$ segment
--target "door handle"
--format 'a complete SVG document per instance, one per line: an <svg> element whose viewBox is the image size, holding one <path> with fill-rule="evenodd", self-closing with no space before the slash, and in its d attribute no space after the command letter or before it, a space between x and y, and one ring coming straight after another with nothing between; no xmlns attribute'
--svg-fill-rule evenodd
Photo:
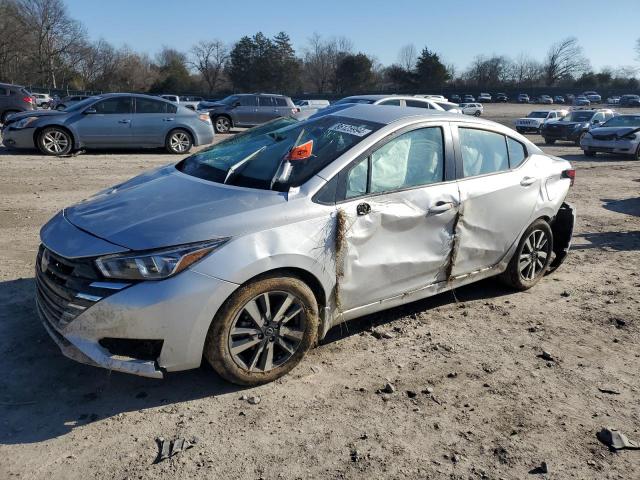
<svg viewBox="0 0 640 480"><path fill-rule="evenodd" d="M535 183L536 179L537 178L525 176L520 182L520 185L523 186L529 186Z"/></svg>
<svg viewBox="0 0 640 480"><path fill-rule="evenodd" d="M166 122L171 122L175 120L174 118L163 118L163 121Z"/></svg>
<svg viewBox="0 0 640 480"><path fill-rule="evenodd" d="M454 207L454 203L450 202L448 202L438 201L433 207L429 208L428 213L431 214L438 214L443 213L449 210Z"/></svg>
<svg viewBox="0 0 640 480"><path fill-rule="evenodd" d="M366 215L370 213L371 209L370 205L367 203L359 203L356 208L357 214L358 216L362 216Z"/></svg>
<svg viewBox="0 0 640 480"><path fill-rule="evenodd" d="M122 124L126 124L130 123L130 120L124 119L123 120L119 120L118 123Z"/></svg>

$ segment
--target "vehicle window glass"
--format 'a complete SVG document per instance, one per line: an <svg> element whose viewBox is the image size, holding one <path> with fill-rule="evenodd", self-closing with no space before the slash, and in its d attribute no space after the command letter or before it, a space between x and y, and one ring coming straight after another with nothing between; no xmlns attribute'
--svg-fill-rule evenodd
<svg viewBox="0 0 640 480"><path fill-rule="evenodd" d="M175 105L169 104L165 104L167 109L167 113L169 113L173 114L177 113L177 106Z"/></svg>
<svg viewBox="0 0 640 480"><path fill-rule="evenodd" d="M405 133L385 144L371 155L371 176L370 193L377 193L390 191L413 186L424 185L442 181L443 177L444 153L444 145L442 131L439 127L429 127Z"/></svg>
<svg viewBox="0 0 640 480"><path fill-rule="evenodd" d="M284 98L278 97L274 97L275 102L276 106L282 106L286 107L287 105L286 99Z"/></svg>
<svg viewBox="0 0 640 480"><path fill-rule="evenodd" d="M272 97L266 97L262 96L260 97L259 98L259 106L262 107L270 107L274 106L273 100Z"/></svg>
<svg viewBox="0 0 640 480"><path fill-rule="evenodd" d="M131 113L131 97L116 97L118 98L113 98L102 101L95 104L94 107L98 114L120 114Z"/></svg>
<svg viewBox="0 0 640 480"><path fill-rule="evenodd" d="M525 148L523 144L507 136L507 143L509 158L510 168L516 168L523 162L526 157L526 152Z"/></svg>
<svg viewBox="0 0 640 480"><path fill-rule="evenodd" d="M136 98L136 113L140 114L144 113L148 114L161 113L166 113L167 109L166 108L167 104L164 102L143 98Z"/></svg>
<svg viewBox="0 0 640 480"><path fill-rule="evenodd" d="M405 102L407 107L426 108L430 108L430 105L426 102L422 102L414 100L406 100Z"/></svg>
<svg viewBox="0 0 640 480"><path fill-rule="evenodd" d="M592 121L598 120L596 121L602 122L604 119L604 113L600 113L602 112L595 114Z"/></svg>
<svg viewBox="0 0 640 480"><path fill-rule="evenodd" d="M6 88L0 87L0 95L8 95L8 90Z"/></svg>
<svg viewBox="0 0 640 480"><path fill-rule="evenodd" d="M462 153L463 167L463 173L464 177L468 177L502 171L509 169L508 155L505 138L502 134L482 130L465 128L459 128L459 140Z"/></svg>
<svg viewBox="0 0 640 480"><path fill-rule="evenodd" d="M400 106L400 100L386 100L388 101L381 102L380 105L391 106Z"/></svg>
<svg viewBox="0 0 640 480"><path fill-rule="evenodd" d="M252 95L244 95L246 96L241 96L237 98L237 101L239 101L241 106L257 106L257 97L256 97Z"/></svg>
<svg viewBox="0 0 640 480"><path fill-rule="evenodd" d="M346 181L347 182L346 189L345 198L348 199L363 195L367 193L368 162L369 158L365 158L352 167L348 173Z"/></svg>

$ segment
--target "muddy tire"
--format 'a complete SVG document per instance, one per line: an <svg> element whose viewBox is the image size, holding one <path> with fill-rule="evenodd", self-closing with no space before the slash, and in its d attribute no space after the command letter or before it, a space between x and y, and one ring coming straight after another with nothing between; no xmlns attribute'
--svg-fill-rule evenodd
<svg viewBox="0 0 640 480"><path fill-rule="evenodd" d="M546 221L539 219L529 226L524 233L512 258L506 270L501 276L501 281L517 290L526 290L534 286L545 274L550 265L553 248L553 235L550 226Z"/></svg>
<svg viewBox="0 0 640 480"><path fill-rule="evenodd" d="M318 307L316 299L310 288L298 278L277 276L260 279L239 288L223 305L212 322L205 341L204 356L213 369L223 378L238 385L253 386L273 381L291 371L301 360L307 351L316 343L318 328Z"/></svg>
<svg viewBox="0 0 640 480"><path fill-rule="evenodd" d="M37 146L41 153L45 155L52 155L59 156L68 155L71 151L73 147L73 140L71 135L67 130L57 127L46 127L37 135Z"/></svg>

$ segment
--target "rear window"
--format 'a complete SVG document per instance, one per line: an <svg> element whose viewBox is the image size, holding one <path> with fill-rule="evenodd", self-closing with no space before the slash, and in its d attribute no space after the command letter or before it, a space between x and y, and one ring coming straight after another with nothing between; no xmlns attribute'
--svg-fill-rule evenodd
<svg viewBox="0 0 640 480"><path fill-rule="evenodd" d="M603 126L610 127L640 127L640 115L619 115L608 120Z"/></svg>
<svg viewBox="0 0 640 480"><path fill-rule="evenodd" d="M342 99L334 103L334 105L338 105L347 103L362 104L372 104L376 101L375 100L366 98L354 97L349 97Z"/></svg>
<svg viewBox="0 0 640 480"><path fill-rule="evenodd" d="M561 119L561 121L566 122L589 122L594 115L594 111L574 111L569 114Z"/></svg>
<svg viewBox="0 0 640 480"><path fill-rule="evenodd" d="M286 108L287 104L286 99L281 97L274 97L274 99L276 106L285 106Z"/></svg>
<svg viewBox="0 0 640 480"><path fill-rule="evenodd" d="M526 117L531 118L546 118L548 114L548 112L540 111L536 111L532 112Z"/></svg>
<svg viewBox="0 0 640 480"><path fill-rule="evenodd" d="M373 122L332 115L328 115L300 122L292 117L281 118L250 130L189 157L178 164L176 168L183 173L214 182L259 189L285 191L290 187L300 186L339 156L383 126ZM303 160L286 161L286 156L293 147L312 141L312 156Z"/></svg>

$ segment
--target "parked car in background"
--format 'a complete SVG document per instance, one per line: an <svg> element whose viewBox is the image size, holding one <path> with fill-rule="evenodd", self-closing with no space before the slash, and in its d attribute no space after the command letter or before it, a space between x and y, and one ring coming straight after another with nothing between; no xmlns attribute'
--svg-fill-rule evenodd
<svg viewBox="0 0 640 480"><path fill-rule="evenodd" d="M64 110L69 107L77 103L90 98L90 96L86 95L71 95L69 96L63 97L53 101L51 108L60 111Z"/></svg>
<svg viewBox="0 0 640 480"><path fill-rule="evenodd" d="M213 142L213 128L208 114L197 114L191 110L160 98L146 95L120 94L106 94L89 98L68 107L64 111L40 110L12 115L2 128L2 139L5 146L10 148L27 149L38 148L44 155L66 155L75 150L85 148L150 148L165 147L169 152L179 154L187 153L193 145L204 145Z"/></svg>
<svg viewBox="0 0 640 480"><path fill-rule="evenodd" d="M49 108L52 102L52 99L49 94L37 93L32 93L33 97L35 97L36 101L36 106L40 108Z"/></svg>
<svg viewBox="0 0 640 480"><path fill-rule="evenodd" d="M607 98L607 104L612 105L618 105L620 101L621 96L611 96Z"/></svg>
<svg viewBox="0 0 640 480"><path fill-rule="evenodd" d="M444 111L444 110L438 103L431 99L412 96L392 95L361 95L357 96L352 96L341 99L332 105L355 104L366 104L392 106L409 107L429 109Z"/></svg>
<svg viewBox="0 0 640 480"><path fill-rule="evenodd" d="M317 110L328 107L330 104L329 100L315 99L306 99L304 100L299 100L293 103L298 109L299 111L310 110Z"/></svg>
<svg viewBox="0 0 640 480"><path fill-rule="evenodd" d="M462 100L463 103L471 103L476 102L476 100L474 96L470 94L465 94Z"/></svg>
<svg viewBox="0 0 640 480"><path fill-rule="evenodd" d="M205 108L211 117L216 133L228 133L233 127L251 127L262 124L279 117L287 117L298 112L297 108L289 97L275 94L239 94L229 96Z"/></svg>
<svg viewBox="0 0 640 480"><path fill-rule="evenodd" d="M542 124L540 133L543 137L546 144L552 144L559 140L564 140L573 142L579 146L581 138L592 127L598 126L615 116L615 111L608 109L601 109L597 110L591 109L575 110L557 121L549 121Z"/></svg>
<svg viewBox="0 0 640 480"><path fill-rule="evenodd" d="M481 94L477 97L477 101L483 103L488 103L492 102L492 98L491 94L487 93L479 93Z"/></svg>
<svg viewBox="0 0 640 480"><path fill-rule="evenodd" d="M601 97L597 92L593 91L587 91L582 94L592 103L601 103Z"/></svg>
<svg viewBox="0 0 640 480"><path fill-rule="evenodd" d="M36 308L44 327L68 357L112 370L160 379L168 372L198 368L205 359L222 378L239 385L259 385L287 375L335 324L411 302L497 275L514 290L529 290L566 259L574 223L574 209L564 202L576 172L567 161L547 154L514 131L496 123L453 115L359 104L309 120L280 119L240 134L172 165L163 166L67 208L42 227L36 262Z"/></svg>
<svg viewBox="0 0 640 480"><path fill-rule="evenodd" d="M25 88L17 85L0 83L0 123L5 124L9 116L19 112L30 111L34 109L36 101L29 91Z"/></svg>
<svg viewBox="0 0 640 480"><path fill-rule="evenodd" d="M528 94L519 94L517 98L517 102L520 103L529 103L530 99Z"/></svg>
<svg viewBox="0 0 640 480"><path fill-rule="evenodd" d="M621 95L618 105L619 104L620 107L640 107L640 96L638 95L631 94Z"/></svg>
<svg viewBox="0 0 640 480"><path fill-rule="evenodd" d="M564 94L565 102L566 103L573 103L573 101L576 95L568 93L570 94Z"/></svg>
<svg viewBox="0 0 640 480"><path fill-rule="evenodd" d="M182 95L182 96L171 94L164 94L159 96L164 99L193 110L197 110L200 103L204 101L203 97L195 96L188 96Z"/></svg>
<svg viewBox="0 0 640 480"><path fill-rule="evenodd" d="M495 102L504 103L508 102L509 98L505 93L497 93L495 97Z"/></svg>
<svg viewBox="0 0 640 480"><path fill-rule="evenodd" d="M554 103L563 104L565 103L565 99L564 96L560 95L556 95L553 99Z"/></svg>
<svg viewBox="0 0 640 480"><path fill-rule="evenodd" d="M635 160L640 160L640 114L627 114L615 116L597 127L593 128L583 135L580 141L580 146L586 156L594 156L599 152L632 155Z"/></svg>
<svg viewBox="0 0 640 480"><path fill-rule="evenodd" d="M590 106L591 102L586 96L582 95L578 95L574 97L573 101L573 105L576 106Z"/></svg>
<svg viewBox="0 0 640 480"><path fill-rule="evenodd" d="M553 104L554 102L552 98L548 95L541 95L536 99L536 103L541 104Z"/></svg>
<svg viewBox="0 0 640 480"><path fill-rule="evenodd" d="M454 94L450 96L450 101L453 103L458 103L462 100L461 99L460 95L456 94Z"/></svg>
<svg viewBox="0 0 640 480"><path fill-rule="evenodd" d="M551 120L556 120L565 116L569 113L568 110L539 110L530 112L526 117L517 119L515 122L516 129L519 133L532 132L539 133L542 125L544 123Z"/></svg>
<svg viewBox="0 0 640 480"><path fill-rule="evenodd" d="M414 97L425 98L431 99L431 100L447 102L449 101L447 98L442 95L436 94L415 94Z"/></svg>
<svg viewBox="0 0 640 480"><path fill-rule="evenodd" d="M452 102L450 102L435 100L435 103L439 106L444 110L449 112L450 113L456 113L461 114L462 112L462 108L461 110L460 105Z"/></svg>
<svg viewBox="0 0 640 480"><path fill-rule="evenodd" d="M472 115L478 117L482 115L483 111L483 105L478 103L463 103L459 105L463 114L468 115Z"/></svg>

